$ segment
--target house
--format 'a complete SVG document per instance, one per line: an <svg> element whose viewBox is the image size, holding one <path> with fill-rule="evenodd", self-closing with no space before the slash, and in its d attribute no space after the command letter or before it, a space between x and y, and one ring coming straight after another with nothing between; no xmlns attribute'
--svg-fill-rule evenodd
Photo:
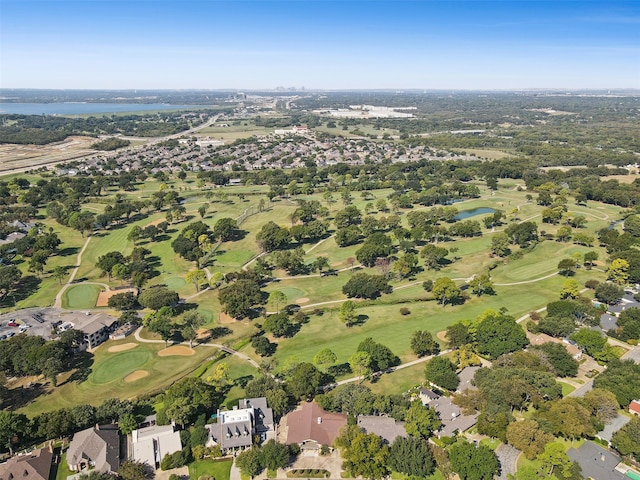
<svg viewBox="0 0 640 480"><path fill-rule="evenodd" d="M440 428L435 434L440 438L445 436L449 437L452 436L457 432L464 432L476 424L477 420L478 414L470 415L464 415L459 407L452 403L450 398L436 394L430 390L425 389L421 389L420 395L421 401L423 398L429 401L423 401L424 405L434 409L437 412L442 424ZM424 397L422 391L426 390Z"/></svg>
<svg viewBox="0 0 640 480"><path fill-rule="evenodd" d="M83 332L83 343L81 346L82 349L92 350L107 340L110 334L117 326L117 319L109 315L102 313L94 315L82 313L73 313L65 316L65 323L62 325L69 325L69 327Z"/></svg>
<svg viewBox="0 0 640 480"><path fill-rule="evenodd" d="M543 333L535 334L527 331L527 337L529 340L531 345L540 345L546 343L562 343L565 347L568 353L576 360L580 360L582 356L582 350L577 347L575 343L568 340L562 340Z"/></svg>
<svg viewBox="0 0 640 480"><path fill-rule="evenodd" d="M408 436L404 426L404 422L397 421L393 418L384 416L366 415L361 415L357 417L357 425L366 433L372 433L377 435L383 439L388 444L392 444L398 436L405 438Z"/></svg>
<svg viewBox="0 0 640 480"><path fill-rule="evenodd" d="M35 450L28 454L15 456L9 459L6 463L0 464L0 480L48 480L51 468L53 456L53 450L51 446Z"/></svg>
<svg viewBox="0 0 640 480"><path fill-rule="evenodd" d="M482 367L476 366L469 366L461 370L458 375L460 382L456 392L461 392L465 390L476 390L477 388L472 383L475 373Z"/></svg>
<svg viewBox="0 0 640 480"><path fill-rule="evenodd" d="M230 411L217 411L217 423L205 426L209 431L209 438L208 445L219 445L222 451L227 453L246 449L252 447L254 435L258 435L262 441L275 437L275 432L272 409L268 407L265 396L260 398L244 399L239 402L239 406Z"/></svg>
<svg viewBox="0 0 640 480"><path fill-rule="evenodd" d="M69 469L73 471L80 471L92 468L99 472L108 473L117 473L119 467L120 447L120 440L117 425L110 424L108 425L98 425L76 433L69 445L67 452L67 461Z"/></svg>
<svg viewBox="0 0 640 480"><path fill-rule="evenodd" d="M617 321L617 317L605 313L600 316L600 327L605 331L613 330L618 328Z"/></svg>
<svg viewBox="0 0 640 480"><path fill-rule="evenodd" d="M638 416L640 415L640 400L633 400L630 402L629 409L629 413Z"/></svg>
<svg viewBox="0 0 640 480"><path fill-rule="evenodd" d="M230 179L229 180L229 186L241 186L242 184L242 179L240 178L232 178Z"/></svg>
<svg viewBox="0 0 640 480"><path fill-rule="evenodd" d="M589 440L577 449L572 448L567 451L569 458L579 464L581 468L583 477L595 480L623 480L628 477L615 469L620 462L620 457Z"/></svg>
<svg viewBox="0 0 640 480"><path fill-rule="evenodd" d="M300 408L295 411L288 414L286 418L286 423L288 427L286 445L299 444L302 451L313 452L318 452L322 445L331 446L340 433L341 428L347 424L347 417L345 414L331 413L324 410L315 402L304 402Z"/></svg>
<svg viewBox="0 0 640 480"><path fill-rule="evenodd" d="M430 404L429 403L434 400L437 400L440 396L431 390L425 388L421 388L419 392L419 397L423 404L424 405Z"/></svg>
<svg viewBox="0 0 640 480"><path fill-rule="evenodd" d="M182 445L179 432L175 430L174 425L166 425L164 426L152 425L147 427L137 429L132 432L132 440L133 460L142 463L146 463L155 469L159 468L161 462L165 455L174 453L182 449Z"/></svg>

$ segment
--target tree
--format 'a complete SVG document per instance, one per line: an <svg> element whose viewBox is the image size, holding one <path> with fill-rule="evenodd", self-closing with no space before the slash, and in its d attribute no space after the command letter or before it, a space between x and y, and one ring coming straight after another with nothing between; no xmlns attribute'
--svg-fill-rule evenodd
<svg viewBox="0 0 640 480"><path fill-rule="evenodd" d="M112 271L113 267L117 264L127 264L126 260L121 252L114 251L99 257L95 267L99 268L102 272L102 275L107 275L109 279L111 279Z"/></svg>
<svg viewBox="0 0 640 480"><path fill-rule="evenodd" d="M287 301L287 296L282 292L277 290L273 290L269 295L268 299L268 303L269 303L275 306L276 312L280 313L280 307L285 305Z"/></svg>
<svg viewBox="0 0 640 480"><path fill-rule="evenodd" d="M46 359L44 363L42 368L42 372L51 382L54 387L57 386L57 375L64 371L62 360L59 358L52 357Z"/></svg>
<svg viewBox="0 0 640 480"><path fill-rule="evenodd" d="M22 435L26 433L28 425L28 418L23 414L19 414L0 409L0 440L2 446L8 447L9 451L13 456L13 448L14 444L19 442Z"/></svg>
<svg viewBox="0 0 640 480"><path fill-rule="evenodd" d="M425 266L429 269L433 269L438 270L444 262L445 259L449 252L446 248L437 246L433 244L428 244L421 250L420 255L425 261Z"/></svg>
<svg viewBox="0 0 640 480"><path fill-rule="evenodd" d="M452 303L462 298L462 291L449 277L441 277L435 281L432 290L433 295L443 306L448 302Z"/></svg>
<svg viewBox="0 0 640 480"><path fill-rule="evenodd" d="M118 476L123 480L150 480L155 478L155 473L152 467L146 463L139 462L131 460L126 460L120 464L118 471Z"/></svg>
<svg viewBox="0 0 640 480"><path fill-rule="evenodd" d="M523 348L529 343L525 333L521 326L517 324L514 318L510 316L496 313L488 315L477 324L476 337L478 353L487 355L494 359L503 354L509 353Z"/></svg>
<svg viewBox="0 0 640 480"><path fill-rule="evenodd" d="M199 270L194 270L187 272L185 279L189 283L193 283L196 289L196 293L200 291L200 285L206 281L206 274L204 270L198 269Z"/></svg>
<svg viewBox="0 0 640 480"><path fill-rule="evenodd" d="M241 279L224 288L220 289L219 298L225 312L234 318L240 319L248 315L250 311L254 306L262 304L263 300L263 294L257 282L246 279Z"/></svg>
<svg viewBox="0 0 640 480"><path fill-rule="evenodd" d="M593 251L589 251L584 254L584 262L588 269L590 269L596 261L597 261L599 256L597 252Z"/></svg>
<svg viewBox="0 0 640 480"><path fill-rule="evenodd" d="M640 461L640 417L633 417L630 422L624 426L613 435L611 442L613 447L621 454L625 456L633 456L636 461Z"/></svg>
<svg viewBox="0 0 640 480"><path fill-rule="evenodd" d="M485 293L491 294L494 292L493 285L489 273L475 274L469 283L471 291L477 295L478 297Z"/></svg>
<svg viewBox="0 0 640 480"><path fill-rule="evenodd" d="M569 478L573 467L573 463L566 453L564 445L559 442L551 442L546 445L544 451L536 457L540 462L544 473L550 479L556 469L558 471L560 478Z"/></svg>
<svg viewBox="0 0 640 480"><path fill-rule="evenodd" d="M314 363L317 365L327 365L334 364L337 360L337 356L332 350L328 348L324 348L317 353L314 357Z"/></svg>
<svg viewBox="0 0 640 480"><path fill-rule="evenodd" d="M574 299L579 297L580 293L580 286L576 280L572 279L566 279L563 284L560 294L560 299Z"/></svg>
<svg viewBox="0 0 640 480"><path fill-rule="evenodd" d="M596 287L595 291L595 295L596 299L603 303L607 304L612 305L616 303L621 299L624 294L624 290L622 288L615 284L607 282L602 282Z"/></svg>
<svg viewBox="0 0 640 480"><path fill-rule="evenodd" d="M432 408L426 407L419 401L413 401L406 413L405 418L406 423L405 428L408 434L416 438L427 439L436 431L439 429L442 423L438 417L438 413Z"/></svg>
<svg viewBox="0 0 640 480"><path fill-rule="evenodd" d="M446 328L446 337L450 347L453 348L459 348L465 345L471 344L474 340L474 337L470 330L469 326L462 322L457 322Z"/></svg>
<svg viewBox="0 0 640 480"><path fill-rule="evenodd" d="M58 280L60 285L62 284L62 281L67 275L66 267L62 266L56 266L54 269L53 273L53 277Z"/></svg>
<svg viewBox="0 0 640 480"><path fill-rule="evenodd" d="M594 388L602 388L612 392L616 397L620 406L626 409L632 400L640 398L640 365L631 360L619 361L621 360L614 360L608 364L608 368L595 378L594 383Z"/></svg>
<svg viewBox="0 0 640 480"><path fill-rule="evenodd" d="M358 344L357 351L360 352L365 352L369 354L371 359L371 368L375 371L383 371L400 363L400 359L386 346L380 343L374 341L371 337L367 337Z"/></svg>
<svg viewBox="0 0 640 480"><path fill-rule="evenodd" d="M537 455L543 452L546 445L554 439L553 435L546 433L539 428L538 424L535 420L525 419L526 420L510 423L507 428L507 441L516 448L522 451L529 460L533 460Z"/></svg>
<svg viewBox="0 0 640 480"><path fill-rule="evenodd" d="M119 263L112 267L111 276L120 280L121 280L122 283L127 276L128 276L129 272L129 270L126 265Z"/></svg>
<svg viewBox="0 0 640 480"><path fill-rule="evenodd" d="M238 233L238 226L237 221L231 218L225 217L218 220L215 224L213 228L213 233L214 237L219 239L224 242L229 241L234 239Z"/></svg>
<svg viewBox="0 0 640 480"><path fill-rule="evenodd" d="M256 239L262 251L269 252L285 248L289 244L290 238L289 230L274 223L275 222L270 221L261 228L260 232L256 235Z"/></svg>
<svg viewBox="0 0 640 480"><path fill-rule="evenodd" d="M340 448L341 457L343 458L343 468L348 471L352 477L362 476L374 480L379 480L387 476L389 472L387 465L387 461L389 454L389 448L380 437L374 434L364 434L357 425L345 426L335 441L335 446Z"/></svg>
<svg viewBox="0 0 640 480"><path fill-rule="evenodd" d="M293 369L287 380L286 386L292 397L300 399L313 397L322 383L323 375L315 366L310 363L302 362L304 363L297 364Z"/></svg>
<svg viewBox="0 0 640 480"><path fill-rule="evenodd" d="M361 272L353 275L349 280L342 288L342 292L349 297L364 298L377 298L382 293L389 293L393 290L383 275L371 275Z"/></svg>
<svg viewBox="0 0 640 480"><path fill-rule="evenodd" d="M165 287L153 287L142 291L138 298L138 302L145 307L156 311L165 306L171 306L177 304L179 300L178 294L174 291L170 290Z"/></svg>
<svg viewBox="0 0 640 480"><path fill-rule="evenodd" d="M138 420L134 414L130 412L125 412L118 420L118 425L120 432L124 435L129 435L132 431L137 429L139 424Z"/></svg>
<svg viewBox="0 0 640 480"><path fill-rule="evenodd" d="M86 231L92 230L95 222L95 214L91 212L85 211L75 212L70 215L67 221L68 226L80 232L83 238Z"/></svg>
<svg viewBox="0 0 640 480"><path fill-rule="evenodd" d="M432 383L448 390L454 390L458 387L460 380L456 373L456 367L448 358L437 356L428 361L425 368L425 376L427 380Z"/></svg>
<svg viewBox="0 0 640 480"><path fill-rule="evenodd" d="M281 313L269 315L266 319L263 324L263 328L268 332L272 333L274 337L284 337L292 335L292 326L289 320L288 314L285 312L281 312Z"/></svg>
<svg viewBox="0 0 640 480"><path fill-rule="evenodd" d="M438 354L440 350L439 343L434 338L430 331L422 331L418 330L413 333L411 339L411 350L419 357L427 355Z"/></svg>
<svg viewBox="0 0 640 480"><path fill-rule="evenodd" d="M198 336L198 331L206 322L206 320L202 314L195 310L190 310L181 315L181 320L182 328L181 330L183 337L189 341L190 348L194 347L193 346L193 340Z"/></svg>
<svg viewBox="0 0 640 480"><path fill-rule="evenodd" d="M619 285L626 283L629 277L628 271L629 269L629 264L626 260L619 258L615 258L612 262L610 266L607 271L608 280L609 279L613 281Z"/></svg>
<svg viewBox="0 0 640 480"><path fill-rule="evenodd" d="M262 463L267 469L275 471L280 468L285 468L289 462L289 450L286 445L279 443L272 439L271 439L263 445L261 449L262 459Z"/></svg>
<svg viewBox="0 0 640 480"><path fill-rule="evenodd" d="M569 276L575 273L575 261L570 258L567 258L560 260L557 267L561 275Z"/></svg>
<svg viewBox="0 0 640 480"><path fill-rule="evenodd" d="M599 422L607 423L614 419L618 414L618 402L615 395L610 391L599 388L595 388L587 393L583 396L584 406L591 410L591 415L595 417Z"/></svg>
<svg viewBox="0 0 640 480"><path fill-rule="evenodd" d="M504 232L500 232L493 235L491 242L491 251L492 253L501 257L504 257L510 254L510 239Z"/></svg>
<svg viewBox="0 0 640 480"><path fill-rule="evenodd" d="M134 310L135 308L139 307L137 299L132 292L126 292L113 295L108 299L108 306L117 310L122 311Z"/></svg>
<svg viewBox="0 0 640 480"><path fill-rule="evenodd" d="M169 317L163 315L159 315L153 319L149 325L149 329L153 332L158 334L165 342L165 347L167 347L167 341L172 338L174 326Z"/></svg>
<svg viewBox="0 0 640 480"><path fill-rule="evenodd" d="M577 375L579 363L569 353L566 348L562 343L547 342L540 345L534 345L530 347L530 351L538 351L542 353L544 357L551 365L555 374L560 377L572 377Z"/></svg>
<svg viewBox="0 0 640 480"><path fill-rule="evenodd" d="M243 451L238 454L235 460L237 466L243 474L252 478L254 477L263 471L264 467L260 450L256 448L252 448Z"/></svg>
<svg viewBox="0 0 640 480"><path fill-rule="evenodd" d="M394 471L408 475L412 477L426 478L434 472L435 464L427 441L411 437L404 438L399 436L395 440L390 449L388 461L388 466Z"/></svg>
<svg viewBox="0 0 640 480"><path fill-rule="evenodd" d="M579 399L567 397L549 403L548 410L539 413L539 418L543 419L551 428L552 433L556 435L571 439L576 439L585 436L593 437L596 432L593 425L590 410L586 408L581 404Z"/></svg>
<svg viewBox="0 0 640 480"><path fill-rule="evenodd" d="M494 475L498 474L500 470L500 464L493 450L485 445L476 446L464 440L461 440L452 446L449 452L449 458L452 470L458 474L461 480L492 480Z"/></svg>
<svg viewBox="0 0 640 480"><path fill-rule="evenodd" d="M341 304L339 312L339 317L342 322L348 327L350 327L352 323L356 320L357 316L355 312L356 308L355 302L351 301L352 300L347 300Z"/></svg>
<svg viewBox="0 0 640 480"><path fill-rule="evenodd" d="M267 357L273 355L277 347L277 344L270 342L266 337L262 336L256 336L252 338L251 344L256 353L262 357Z"/></svg>
<svg viewBox="0 0 640 480"><path fill-rule="evenodd" d="M372 363L371 356L366 352L362 351L358 351L350 357L348 362L353 373L357 376L363 379L367 378L371 375L372 371L371 364Z"/></svg>
<svg viewBox="0 0 640 480"><path fill-rule="evenodd" d="M594 356L602 350L607 342L607 339L600 332L586 328L582 328L570 336L570 339L576 342L578 346L592 356Z"/></svg>

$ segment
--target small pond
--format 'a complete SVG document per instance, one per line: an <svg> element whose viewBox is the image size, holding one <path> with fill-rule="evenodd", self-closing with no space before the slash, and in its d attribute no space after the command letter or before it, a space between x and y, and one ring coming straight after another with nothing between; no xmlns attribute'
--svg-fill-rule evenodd
<svg viewBox="0 0 640 480"><path fill-rule="evenodd" d="M479 215L488 214L492 214L496 212L494 209L486 207L480 207L475 209L462 211L453 217L457 221L463 220Z"/></svg>

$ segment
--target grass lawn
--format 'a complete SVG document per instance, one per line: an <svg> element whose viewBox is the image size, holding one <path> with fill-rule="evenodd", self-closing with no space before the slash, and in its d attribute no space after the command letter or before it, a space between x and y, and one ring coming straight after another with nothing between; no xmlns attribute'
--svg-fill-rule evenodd
<svg viewBox="0 0 640 480"><path fill-rule="evenodd" d="M70 470L67 463L66 458L66 452L60 456L60 461L59 461L55 477L55 480L66 480L68 476L78 473Z"/></svg>
<svg viewBox="0 0 640 480"><path fill-rule="evenodd" d="M110 346L128 343L130 338L118 341L109 341L97 348L84 371L84 375L79 371L60 380L58 387L50 388L47 393L19 410L30 417L43 412L83 404L99 405L104 399L113 397L129 399L161 389L187 375L208 358L215 350L208 347L196 347L194 356L174 356L158 357L157 352L165 347L161 344L139 344L135 349L114 353L107 351ZM132 382L125 382L123 377L136 370L145 370L149 372L148 376Z"/></svg>
<svg viewBox="0 0 640 480"><path fill-rule="evenodd" d="M189 464L189 478L193 479L197 479L201 476L210 476L218 480L229 480L230 476L230 472L233 460L229 459L230 460L215 461L208 459L204 459L202 460L197 460Z"/></svg>
<svg viewBox="0 0 640 480"><path fill-rule="evenodd" d="M375 393L384 394L388 394L389 392L400 393L406 392L419 385L425 380L424 375L425 363L421 363L410 367L395 371L392 373L383 375L375 382L363 382Z"/></svg>
<svg viewBox="0 0 640 480"><path fill-rule="evenodd" d="M102 288L101 286L89 284L73 285L66 289L63 295L62 302L63 308L72 309L90 309L95 308L97 298Z"/></svg>
<svg viewBox="0 0 640 480"><path fill-rule="evenodd" d="M567 383L560 381L558 381L562 388L562 393L563 397L565 397L575 390L576 388L573 386Z"/></svg>

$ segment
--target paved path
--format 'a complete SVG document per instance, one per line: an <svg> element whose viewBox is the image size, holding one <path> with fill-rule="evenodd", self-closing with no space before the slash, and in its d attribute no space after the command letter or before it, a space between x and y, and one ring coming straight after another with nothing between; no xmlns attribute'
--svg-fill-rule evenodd
<svg viewBox="0 0 640 480"><path fill-rule="evenodd" d="M254 360L248 356L230 348L224 345L211 343L199 343L198 346L214 348L221 350L225 352L236 356L249 363L256 368L260 370L260 365ZM143 343L163 344L166 342L163 340L159 340L145 339L140 336L140 333L143 327L139 327L134 334L135 338L138 342ZM189 342L182 342L178 345L184 345L189 346Z"/></svg>
<svg viewBox="0 0 640 480"><path fill-rule="evenodd" d="M71 285L75 278L79 269L81 264L82 256L88 246L92 237L93 236L89 235L86 240L83 246L79 252L76 261L76 266L72 271L68 281L64 284L60 290L57 295L54 303L54 307L61 308L62 302L62 296L65 290Z"/></svg>
<svg viewBox="0 0 640 480"><path fill-rule="evenodd" d="M522 452L509 445L501 443L496 449L495 451L501 466L501 473L497 478L500 480L507 480L508 475L514 475L516 472L518 458Z"/></svg>

